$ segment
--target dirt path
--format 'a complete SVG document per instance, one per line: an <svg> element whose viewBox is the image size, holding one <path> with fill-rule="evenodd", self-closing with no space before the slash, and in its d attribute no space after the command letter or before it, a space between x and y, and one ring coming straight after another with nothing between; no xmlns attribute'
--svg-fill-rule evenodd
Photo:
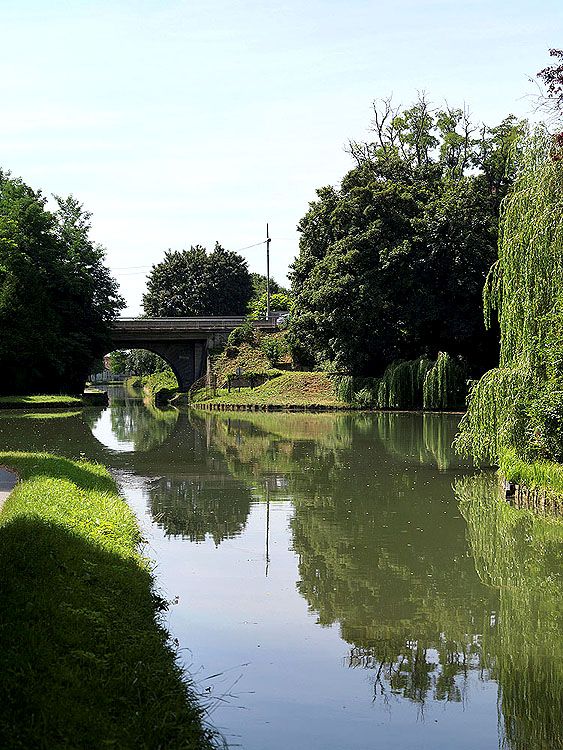
<svg viewBox="0 0 563 750"><path fill-rule="evenodd" d="M15 473L2 468L0 468L0 508L1 508L5 500L17 482L18 478Z"/></svg>

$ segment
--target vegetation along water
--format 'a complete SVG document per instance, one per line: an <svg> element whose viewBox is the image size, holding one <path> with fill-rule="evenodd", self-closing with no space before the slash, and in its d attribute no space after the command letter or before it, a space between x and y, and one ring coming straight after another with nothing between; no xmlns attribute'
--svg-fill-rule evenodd
<svg viewBox="0 0 563 750"><path fill-rule="evenodd" d="M563 747L562 571L563 525L558 520L512 509L499 495L497 475L464 462L450 448L460 416L432 413L233 413L157 409L120 388L111 388L111 406L47 419L20 411L0 411L0 450L46 450L72 458L86 457L111 467L122 492L140 519L162 596L173 603L167 621L211 720L230 745L253 750L303 748L359 750L370 746L425 750L468 749L553 750Z"/></svg>

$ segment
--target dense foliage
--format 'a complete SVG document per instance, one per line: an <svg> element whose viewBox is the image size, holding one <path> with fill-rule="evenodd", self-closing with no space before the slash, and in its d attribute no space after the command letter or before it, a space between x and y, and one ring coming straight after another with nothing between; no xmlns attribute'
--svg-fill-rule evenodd
<svg viewBox="0 0 563 750"><path fill-rule="evenodd" d="M90 239L90 215L76 199L55 197L56 210L47 210L45 197L8 173L0 171L0 369L2 373L0 393L77 392L82 390L91 362L108 350L111 323L124 304L117 291L117 284L103 264L104 250Z"/></svg>
<svg viewBox="0 0 563 750"><path fill-rule="evenodd" d="M393 360L428 356L435 359L439 350L466 357L478 371L496 360L496 335L485 331L482 320L481 293L488 270L496 255L499 204L511 182L514 168L511 157L523 126L510 116L497 127L476 129L461 110L435 111L422 99L404 112L394 111L389 102L375 111L374 142L349 145L357 165L345 176L338 188L324 187L317 191L318 197L300 223L300 250L291 273L294 306L290 333L295 353L307 364L331 363L336 370L377 375Z"/></svg>
<svg viewBox="0 0 563 750"><path fill-rule="evenodd" d="M267 294L265 293L257 297L253 298L249 304L249 315L252 320L258 320L266 318L267 304ZM289 295L282 292L270 294L270 312L287 312L290 308L291 300Z"/></svg>
<svg viewBox="0 0 563 750"><path fill-rule="evenodd" d="M231 316L244 315L253 293L252 280L245 260L235 252L226 250L216 242L214 250L209 254L203 247L198 245L182 251L166 251L162 262L152 267L147 282L147 291L143 296L143 306L146 315L156 317L171 317L217 315Z"/></svg>
<svg viewBox="0 0 563 750"><path fill-rule="evenodd" d="M556 139L542 129L529 137L525 158L514 188L506 201L502 218L498 260L490 272L485 295L486 309L498 311L501 333L500 366L488 372L475 385L467 414L462 423L458 444L460 449L480 459L497 463L507 448L514 448L518 458L563 460L563 344L561 338L563 317L563 153Z"/></svg>
<svg viewBox="0 0 563 750"><path fill-rule="evenodd" d="M440 351L435 362L422 356L414 360L396 361L388 366L381 377L368 377L344 375L335 377L336 392L341 400L364 408L446 410L463 408L465 404L467 385L467 372L465 362L459 358L454 358Z"/></svg>
<svg viewBox="0 0 563 750"><path fill-rule="evenodd" d="M143 349L133 349L131 350L117 350L110 353L110 372L120 374L131 374L143 376L164 371L169 368L168 363L161 357L153 352Z"/></svg>

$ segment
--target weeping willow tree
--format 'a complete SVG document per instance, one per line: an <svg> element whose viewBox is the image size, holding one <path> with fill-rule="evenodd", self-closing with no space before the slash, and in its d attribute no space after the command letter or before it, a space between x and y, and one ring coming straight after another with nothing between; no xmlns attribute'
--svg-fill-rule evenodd
<svg viewBox="0 0 563 750"><path fill-rule="evenodd" d="M340 376L336 383L336 393L340 399L359 406L383 409L411 409L442 410L458 408L465 403L467 387L466 366L461 358L455 358L444 352L440 352L435 362L425 357L420 357L414 360L396 361L390 364L380 378L374 378L350 376Z"/></svg>
<svg viewBox="0 0 563 750"><path fill-rule="evenodd" d="M563 748L563 645L561 637L563 625L563 611L561 604L563 581L560 573L563 562L563 523L550 517L541 517L528 511L516 510L498 497L498 484L493 474L458 479L454 487L460 510L467 524L467 535L478 575L484 585L498 593L498 608L495 612L494 628L483 631L481 658L483 666L499 684L499 722L503 737L501 747L507 750L552 750Z"/></svg>
<svg viewBox="0 0 563 750"><path fill-rule="evenodd" d="M538 458L563 460L563 274L563 149L543 128L529 136L515 184L504 202L499 235L499 257L489 273L484 293L485 318L488 323L495 310L500 323L501 339L499 367L486 373L474 386L470 395L467 413L461 423L456 445L461 452L478 460L497 464L508 447L516 450L518 457L527 460Z"/></svg>
<svg viewBox="0 0 563 750"><path fill-rule="evenodd" d="M423 403L424 409L442 410L462 407L465 403L467 384L467 368L461 358L454 358L446 352L439 352L436 362L432 366L426 373L423 385Z"/></svg>

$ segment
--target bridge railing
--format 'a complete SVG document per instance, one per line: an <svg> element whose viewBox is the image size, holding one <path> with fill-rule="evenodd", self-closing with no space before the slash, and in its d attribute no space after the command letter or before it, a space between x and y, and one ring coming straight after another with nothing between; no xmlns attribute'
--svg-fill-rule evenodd
<svg viewBox="0 0 563 750"><path fill-rule="evenodd" d="M118 318L114 323L114 330L126 329L128 331L169 331L204 330L208 331L213 330L221 331L238 327L244 323L247 318L240 316L225 317L213 316L207 317L186 317L164 318ZM271 315L268 320L255 321L255 327L274 328L279 314Z"/></svg>

